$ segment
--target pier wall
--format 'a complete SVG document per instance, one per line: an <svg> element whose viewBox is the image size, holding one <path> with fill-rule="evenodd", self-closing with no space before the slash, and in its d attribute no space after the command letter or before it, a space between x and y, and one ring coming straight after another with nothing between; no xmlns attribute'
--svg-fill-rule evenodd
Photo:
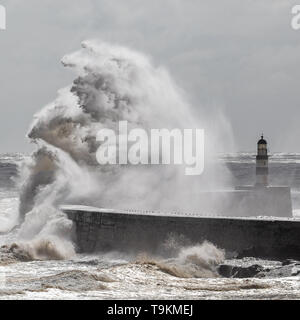
<svg viewBox="0 0 300 320"><path fill-rule="evenodd" d="M82 208L69 206L62 208L69 218L73 220L76 228L77 243L79 252L108 251L114 250L127 251L161 253L163 249L163 244L171 235L183 236L193 244L200 243L205 240L209 241L223 249L228 253L233 253L239 256L250 256L266 258L283 259L287 258L300 259L300 220L290 219L277 219L205 217L156 213L138 212L131 213L114 210L97 209L88 207Z"/></svg>

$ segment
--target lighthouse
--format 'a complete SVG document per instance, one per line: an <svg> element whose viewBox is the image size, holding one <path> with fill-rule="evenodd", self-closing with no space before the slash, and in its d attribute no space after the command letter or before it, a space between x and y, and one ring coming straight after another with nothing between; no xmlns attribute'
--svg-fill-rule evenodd
<svg viewBox="0 0 300 320"><path fill-rule="evenodd" d="M268 186L268 158L267 141L265 140L263 134L257 144L256 169L256 186Z"/></svg>

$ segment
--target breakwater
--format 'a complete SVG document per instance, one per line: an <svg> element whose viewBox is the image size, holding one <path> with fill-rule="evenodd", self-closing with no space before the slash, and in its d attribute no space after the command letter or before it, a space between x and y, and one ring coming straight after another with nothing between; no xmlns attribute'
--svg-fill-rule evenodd
<svg viewBox="0 0 300 320"><path fill-rule="evenodd" d="M76 231L76 243L80 252L108 251L112 250L145 251L160 254L163 244L171 235L186 238L192 243L199 243L205 240L210 241L227 252L240 257L247 256L275 259L300 259L300 220L291 218L257 217L221 217L201 216L194 214L130 211L104 209L79 206L63 206L62 209L74 223Z"/></svg>

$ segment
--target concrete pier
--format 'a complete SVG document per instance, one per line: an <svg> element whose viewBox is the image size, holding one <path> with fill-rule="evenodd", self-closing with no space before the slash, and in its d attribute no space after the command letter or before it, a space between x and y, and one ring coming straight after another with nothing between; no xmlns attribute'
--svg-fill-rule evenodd
<svg viewBox="0 0 300 320"><path fill-rule="evenodd" d="M148 212L113 210L79 206L63 206L62 209L75 224L78 249L81 252L106 251L110 250L161 253L162 245L169 235L183 236L194 244L207 240L229 253L233 253L241 257L248 256L280 260L288 258L295 259L300 259L300 220L295 218L255 217L207 217L190 214L176 214L157 212Z"/></svg>

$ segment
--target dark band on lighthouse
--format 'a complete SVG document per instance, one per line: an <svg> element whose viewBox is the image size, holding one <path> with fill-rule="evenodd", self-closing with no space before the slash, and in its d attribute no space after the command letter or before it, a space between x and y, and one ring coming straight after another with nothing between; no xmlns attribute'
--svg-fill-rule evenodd
<svg viewBox="0 0 300 320"><path fill-rule="evenodd" d="M268 155L267 142L262 135L260 140L258 141L257 146L256 167L256 185L259 186L268 186L268 160L269 156Z"/></svg>

